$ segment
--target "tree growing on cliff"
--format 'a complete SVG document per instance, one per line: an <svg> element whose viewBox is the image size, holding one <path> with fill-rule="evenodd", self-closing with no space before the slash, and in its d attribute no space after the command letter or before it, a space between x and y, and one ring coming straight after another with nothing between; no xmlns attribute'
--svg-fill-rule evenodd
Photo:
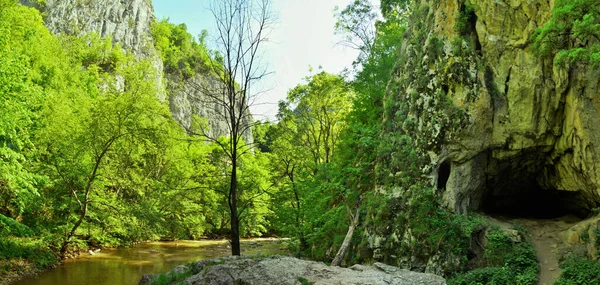
<svg viewBox="0 0 600 285"><path fill-rule="evenodd" d="M210 141L219 145L223 150L229 162L229 189L225 193L230 211L231 241L232 255L240 255L240 243L238 201L240 195L238 171L241 156L250 150L250 146L243 142L242 136L252 130L252 119L249 107L256 99L259 93L255 84L269 74L265 66L261 64L261 55L263 46L268 39L268 35L274 19L271 13L271 5L270 0L213 0L210 9L216 20L216 42L218 54L210 67L215 73L220 75L216 81L208 79L193 86L206 96L207 101L217 115L221 117L227 124L228 140L219 139L217 134L211 134L206 127L201 124L198 129L200 134Z"/></svg>
<svg viewBox="0 0 600 285"><path fill-rule="evenodd" d="M553 9L550 20L542 27L538 29L532 37L534 50L541 56L555 57L556 64L571 63L576 63L591 64L595 66L600 66L600 16L598 13L599 0L557 0Z"/></svg>

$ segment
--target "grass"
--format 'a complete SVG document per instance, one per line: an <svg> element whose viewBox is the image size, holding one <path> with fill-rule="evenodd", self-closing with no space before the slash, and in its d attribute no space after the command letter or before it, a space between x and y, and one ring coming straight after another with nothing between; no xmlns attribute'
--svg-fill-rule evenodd
<svg viewBox="0 0 600 285"><path fill-rule="evenodd" d="M22 259L31 261L37 268L42 269L58 262L58 258L56 256L42 241L31 238L9 237L0 237L0 259L4 259L8 260L15 259Z"/></svg>

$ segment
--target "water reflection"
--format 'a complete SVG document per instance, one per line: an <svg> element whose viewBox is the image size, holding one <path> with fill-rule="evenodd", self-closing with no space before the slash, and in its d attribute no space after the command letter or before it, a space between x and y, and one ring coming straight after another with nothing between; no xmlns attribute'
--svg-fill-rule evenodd
<svg viewBox="0 0 600 285"><path fill-rule="evenodd" d="M157 242L140 245L134 248L116 249L106 249L92 256L85 254L78 258L66 261L55 269L46 271L35 278L25 279L13 284L15 285L53 285L57 284L72 285L104 285L137 284L143 274L165 272L178 265L200 260L221 257L230 254L230 249L226 240L217 241L207 240L205 241L191 241ZM280 240L272 239L251 239L242 241L242 255L260 255L287 254L285 242Z"/></svg>

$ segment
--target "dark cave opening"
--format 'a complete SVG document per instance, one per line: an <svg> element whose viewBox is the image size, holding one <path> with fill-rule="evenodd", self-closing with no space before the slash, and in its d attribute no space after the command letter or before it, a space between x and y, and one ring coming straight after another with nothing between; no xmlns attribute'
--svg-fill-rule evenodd
<svg viewBox="0 0 600 285"><path fill-rule="evenodd" d="M476 29L477 21L477 16L475 12L475 7L471 5L467 4L462 4L460 8L458 19L459 23L459 33L467 39L476 52L481 53L482 47L478 37Z"/></svg>
<svg viewBox="0 0 600 285"><path fill-rule="evenodd" d="M445 189L451 173L451 167L450 162L446 161L444 161L439 167L438 171L437 184L437 188L441 190Z"/></svg>
<svg viewBox="0 0 600 285"><path fill-rule="evenodd" d="M573 202L577 200L577 192L560 191L549 189L542 189L537 186L532 188L521 188L519 192L503 193L498 193L488 192L483 197L481 210L487 214L504 216L508 218L552 219L570 215L575 215L582 219L587 217L589 213L586 209L578 209L573 207Z"/></svg>
<svg viewBox="0 0 600 285"><path fill-rule="evenodd" d="M546 169L543 158L543 154L530 154L525 156L502 161L494 161L488 166L487 181L480 205L480 210L489 215L503 216L509 218L553 219L569 215L573 215L583 219L587 217L590 213L589 207L586 206L579 192L567 191L561 191L545 187L540 182L545 176L541 175Z"/></svg>

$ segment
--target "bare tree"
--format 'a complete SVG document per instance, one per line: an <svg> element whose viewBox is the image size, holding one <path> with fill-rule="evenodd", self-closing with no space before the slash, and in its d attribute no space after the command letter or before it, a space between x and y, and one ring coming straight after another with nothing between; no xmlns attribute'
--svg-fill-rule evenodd
<svg viewBox="0 0 600 285"><path fill-rule="evenodd" d="M358 50L367 55L371 52L376 34L376 29L375 24L378 16L369 0L355 0L352 4L348 5L344 10L336 12L337 21L335 25L335 34L344 35L344 39L338 44L354 49Z"/></svg>
<svg viewBox="0 0 600 285"><path fill-rule="evenodd" d="M252 148L242 142L242 136L250 132L252 127L252 116L249 108L256 99L260 93L255 84L269 74L265 65L261 64L262 48L268 40L268 36L274 20L271 11L271 5L270 0L212 0L210 9L216 19L216 41L218 53L211 67L212 72L217 75L196 82L193 86L204 98L207 107L212 108L214 113L226 122L229 141L219 140L219 133L208 131L207 126L198 126L201 135L210 141L216 143L222 148L230 162L230 170L228 174L230 179L228 191L224 193L227 199L230 212L231 240L232 255L240 255L240 245L239 222L241 213L238 209L238 199L239 195L237 171L240 157Z"/></svg>

